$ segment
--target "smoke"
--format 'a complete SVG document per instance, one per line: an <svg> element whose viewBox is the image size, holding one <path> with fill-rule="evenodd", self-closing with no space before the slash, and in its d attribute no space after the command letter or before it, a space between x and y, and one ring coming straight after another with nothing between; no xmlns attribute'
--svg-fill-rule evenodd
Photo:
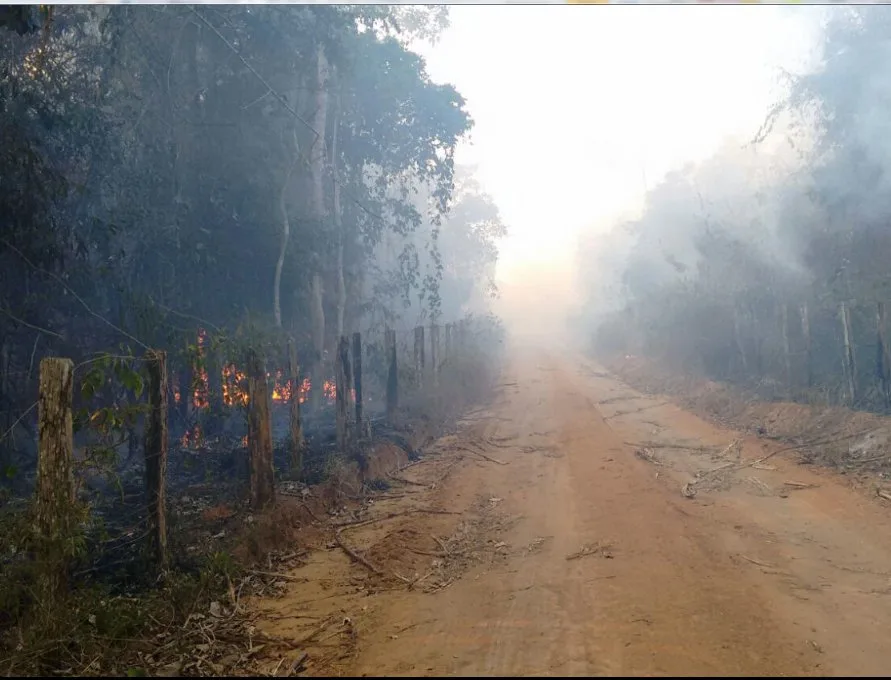
<svg viewBox="0 0 891 680"><path fill-rule="evenodd" d="M839 392L841 382L852 399L857 386L875 385L875 375L888 371L881 358L875 370L864 357L875 357L876 320L891 292L887 263L891 250L891 121L891 78L885 65L891 56L891 9L883 7L827 9L825 24L800 59L801 70L785 74L776 105L763 111L764 126L750 135L730 137L708 157L673 169L647 190L640 212L614 225L609 232L583 238L577 263L584 300L583 333L597 337L602 350L642 352L721 379L774 379L792 389L809 389L820 383L828 394ZM873 398L865 387L861 399Z"/></svg>

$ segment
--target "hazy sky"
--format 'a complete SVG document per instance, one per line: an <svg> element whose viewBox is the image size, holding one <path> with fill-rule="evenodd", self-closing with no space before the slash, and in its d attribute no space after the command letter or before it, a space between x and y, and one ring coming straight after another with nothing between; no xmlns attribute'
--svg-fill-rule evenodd
<svg viewBox="0 0 891 680"><path fill-rule="evenodd" d="M777 69L800 70L815 41L823 8L762 6L453 6L450 27L437 45L420 47L434 80L452 82L466 98L475 124L470 144L461 148L457 162L477 165L479 179L495 199L512 234L502 244L498 278L507 281L552 269L574 253L576 239L581 230L608 228L619 216L639 209L646 182L651 188L667 171L710 155L730 135L749 140L780 93Z"/></svg>

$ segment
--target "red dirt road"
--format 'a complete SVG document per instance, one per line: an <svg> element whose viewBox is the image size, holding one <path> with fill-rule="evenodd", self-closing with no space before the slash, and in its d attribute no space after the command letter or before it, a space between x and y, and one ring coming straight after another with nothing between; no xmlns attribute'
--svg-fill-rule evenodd
<svg viewBox="0 0 891 680"><path fill-rule="evenodd" d="M750 464L771 452L760 440L745 440L741 453L722 452L735 437L657 398L642 396L581 357L518 349L514 351L493 404L458 434L439 443L438 454L402 472L404 492L376 501L373 514L408 513L343 535L385 576L377 577L336 549L318 552L292 576L306 579L281 599L258 602L259 626L266 632L300 642L291 656L309 655L304 674L405 675L883 675L891 673L891 510L845 485L843 478L805 468L780 454L754 467ZM732 473L702 476L691 499L680 493L697 471L722 467ZM457 514L409 512L433 508ZM648 453L635 455L643 442Z"/></svg>

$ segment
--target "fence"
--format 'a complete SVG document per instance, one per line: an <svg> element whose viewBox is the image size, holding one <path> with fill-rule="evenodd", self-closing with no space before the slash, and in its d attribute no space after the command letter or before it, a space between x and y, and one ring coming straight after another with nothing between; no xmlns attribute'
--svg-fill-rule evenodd
<svg viewBox="0 0 891 680"><path fill-rule="evenodd" d="M386 403L376 418L391 426L406 412L423 400L459 407L457 395L470 384L467 377L480 371L479 362L468 368L467 358L491 350L494 336L487 336L471 319L443 326L417 327L410 332L414 340L411 354L394 329L387 329L374 356L384 361L376 391ZM74 437L72 429L73 403L73 361L63 358L45 358L40 363L38 422L39 433L36 506L39 532L49 545L71 533L72 505L75 501L73 474ZM167 495L169 447L177 438L170 433L171 408L167 353L149 349L141 359L145 388L142 448L144 458L142 523L146 530L137 536L144 542L145 552L158 570L166 570L170 562L168 543ZM256 349L248 353L241 397L230 401L246 408L250 506L256 510L267 509L276 499L272 396L266 358ZM372 432L365 368L369 357L361 332L339 338L334 359L335 391L334 406L336 451L343 453L369 442ZM302 409L303 383L293 340L287 346L288 466L296 477L302 472L307 444ZM67 568L63 558L53 561L49 581L62 584ZM133 427L128 445L133 446ZM439 345L442 334L445 340L444 348Z"/></svg>

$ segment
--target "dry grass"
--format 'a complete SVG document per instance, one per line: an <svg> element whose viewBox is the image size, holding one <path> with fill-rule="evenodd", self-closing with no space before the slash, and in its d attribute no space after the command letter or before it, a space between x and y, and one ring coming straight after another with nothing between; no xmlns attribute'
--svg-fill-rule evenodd
<svg viewBox="0 0 891 680"><path fill-rule="evenodd" d="M872 474L891 472L891 457L888 453L886 442L891 440L891 418L843 407L785 402L766 402L740 388L690 376L678 375L642 357L616 359L608 364L612 371L634 388L652 394L667 395L682 406L720 425L776 440L798 447L798 453L805 461L856 473Z"/></svg>

